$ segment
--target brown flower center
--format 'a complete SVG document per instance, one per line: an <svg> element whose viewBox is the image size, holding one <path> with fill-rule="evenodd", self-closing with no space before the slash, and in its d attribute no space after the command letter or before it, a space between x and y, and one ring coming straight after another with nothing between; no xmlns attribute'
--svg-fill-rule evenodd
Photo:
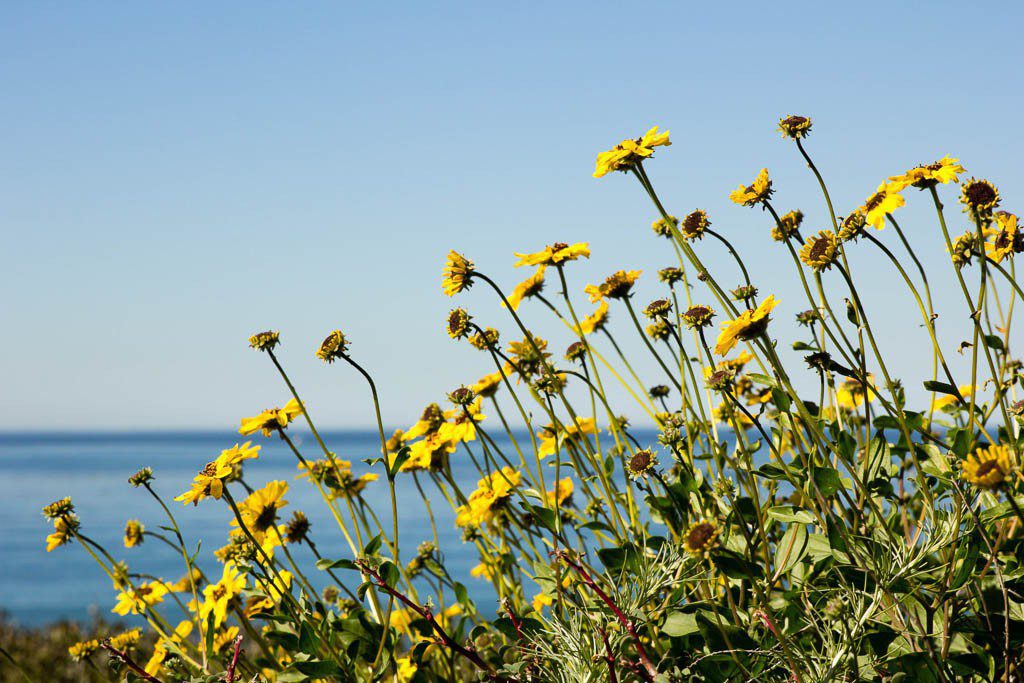
<svg viewBox="0 0 1024 683"><path fill-rule="evenodd" d="M976 471L976 475L979 479L988 476L991 472L996 472L1000 481L1002 478L1002 471L997 461L993 460L988 460L980 463Z"/></svg>
<svg viewBox="0 0 1024 683"><path fill-rule="evenodd" d="M996 194L993 188L988 183L982 182L976 182L967 186L964 191L968 202L971 206L983 206L990 205L996 199Z"/></svg>
<svg viewBox="0 0 1024 683"><path fill-rule="evenodd" d="M818 238L813 243L809 253L810 260L817 261L827 257L831 245L827 238Z"/></svg>
<svg viewBox="0 0 1024 683"><path fill-rule="evenodd" d="M702 549L706 547L715 536L716 532L715 526L707 522L700 522L692 527L688 533L686 542L688 546L694 549Z"/></svg>

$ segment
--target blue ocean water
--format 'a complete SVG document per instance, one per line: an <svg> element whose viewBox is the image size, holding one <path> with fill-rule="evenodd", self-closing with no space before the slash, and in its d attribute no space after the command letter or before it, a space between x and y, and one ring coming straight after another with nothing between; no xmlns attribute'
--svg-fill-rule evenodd
<svg viewBox="0 0 1024 683"><path fill-rule="evenodd" d="M197 470L223 450L240 440L237 434L204 432L161 433L0 434L0 517L3 521L3 558L0 562L0 609L18 623L32 625L61 619L88 620L94 611L111 618L115 594L110 581L91 557L75 543L45 553L45 537L52 529L41 513L41 506L64 496L71 496L81 519L83 532L106 547L116 559L128 561L131 571L177 581L184 573L183 558L158 540L149 537L141 548L125 549L122 542L124 523L131 518L140 519L150 531L168 523L156 501L143 489L132 489L126 478L145 465L155 469L154 487L167 502L182 528L188 544L204 539L200 564L209 571L220 573L212 551L225 544L231 515L225 504L208 500L195 507L173 502L172 498L185 490ZM253 440L263 446L259 459L246 464L246 479L253 488L275 479L289 481L287 516L294 509L305 511L312 523L312 536L322 555L333 559L352 556L327 508L314 487L305 480L297 480L296 459L283 442L258 436ZM462 542L451 510L429 479L423 479L424 488L433 498L441 545L449 571L463 580L483 610L493 598L489 584L469 576L469 569L478 562L474 546ZM401 477L398 492L401 545L407 560L420 542L433 538L422 500L409 477ZM340 458L351 460L356 474L369 470L361 460L379 455L377 432L349 431L323 434L328 446ZM365 495L386 525L391 518L387 484L382 480L370 485ZM452 457L453 476L471 491L478 477L467 457ZM311 437L296 430L292 435L306 457L317 458L320 451ZM317 574L311 552L301 547L295 557L311 576Z"/></svg>

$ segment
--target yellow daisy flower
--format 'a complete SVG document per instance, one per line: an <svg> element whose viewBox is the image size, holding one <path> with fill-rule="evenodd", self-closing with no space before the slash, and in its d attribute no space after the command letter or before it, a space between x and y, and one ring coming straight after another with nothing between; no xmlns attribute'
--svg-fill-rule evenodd
<svg viewBox="0 0 1024 683"><path fill-rule="evenodd" d="M451 249L447 257L445 266L443 270L442 289L447 296L452 296L472 286L472 276L475 268L473 262Z"/></svg>
<svg viewBox="0 0 1024 683"><path fill-rule="evenodd" d="M124 546L127 548L132 548L142 544L144 538L143 534L145 527L140 521L132 519L127 521L124 532Z"/></svg>
<svg viewBox="0 0 1024 683"><path fill-rule="evenodd" d="M609 306L607 302L602 300L595 312L581 320L576 330L577 334L587 335L591 334L604 328L608 321L609 317Z"/></svg>
<svg viewBox="0 0 1024 683"><path fill-rule="evenodd" d="M231 601L242 593L246 585L246 576L239 572L234 562L229 561L224 564L221 579L215 583L207 586L203 590L204 600L199 609L200 620L205 624L212 613L214 619L214 627L219 628L227 618L227 614Z"/></svg>
<svg viewBox="0 0 1024 683"><path fill-rule="evenodd" d="M899 192L899 185L881 183L873 195L866 200L864 205L860 207L859 212L864 216L866 223L879 230L884 228L886 215L905 205L905 200Z"/></svg>
<svg viewBox="0 0 1024 683"><path fill-rule="evenodd" d="M707 557L713 547L716 543L720 532L717 525L713 522L708 520L702 520L691 525L686 535L684 542L684 549L690 554Z"/></svg>
<svg viewBox="0 0 1024 683"><path fill-rule="evenodd" d="M895 191L900 191L909 185L922 189L940 184L957 183L959 174L965 172L964 168L958 164L958 159L947 156L931 164L918 166L900 175L890 177L889 182Z"/></svg>
<svg viewBox="0 0 1024 683"><path fill-rule="evenodd" d="M1010 451L1006 445L994 444L986 448L979 448L963 462L962 478L978 488L986 490L993 490L1001 487L1009 478L1013 470Z"/></svg>
<svg viewBox="0 0 1024 683"><path fill-rule="evenodd" d="M540 264L536 272L525 280L516 285L512 292L507 298L509 304L513 310L517 311L521 302L525 298L531 298L542 291L544 284L544 276L547 266L544 264Z"/></svg>
<svg viewBox="0 0 1024 683"><path fill-rule="evenodd" d="M514 253L519 259L514 265L515 267L530 266L554 266L564 262L576 260L580 258L590 258L589 244L581 242L570 244L558 242L547 246L541 252L527 253Z"/></svg>
<svg viewBox="0 0 1024 683"><path fill-rule="evenodd" d="M772 185L767 168L763 168L751 185L745 186L741 185L734 191L730 195L730 200L737 204L745 206L754 206L770 198L773 192Z"/></svg>
<svg viewBox="0 0 1024 683"><path fill-rule="evenodd" d="M643 160L652 156L654 147L661 146L670 146L669 131L659 132L658 126L654 126L644 134L641 138L624 140L614 148L598 155L593 176L599 178L613 171L627 171Z"/></svg>
<svg viewBox="0 0 1024 683"><path fill-rule="evenodd" d="M737 319L722 322L721 331L716 341L715 351L716 355L725 355L734 348L739 341L748 341L763 333L767 327L769 320L769 314L780 302L771 294L753 311L749 310L743 311Z"/></svg>
<svg viewBox="0 0 1024 683"><path fill-rule="evenodd" d="M821 272L830 268L835 261L837 256L838 243L835 234L828 230L823 230L808 238L799 253L800 260L816 272Z"/></svg>
<svg viewBox="0 0 1024 683"><path fill-rule="evenodd" d="M163 598L169 591L168 585L161 581L152 581L138 585L134 588L128 586L118 594L116 606L111 611L122 616L130 614L141 614L149 607L163 602Z"/></svg>
<svg viewBox="0 0 1024 683"><path fill-rule="evenodd" d="M252 417L242 418L239 433L243 435L249 435L261 430L264 437L268 437L287 426L292 420L303 412L299 402L292 397L283 408L276 408L265 410L258 415Z"/></svg>

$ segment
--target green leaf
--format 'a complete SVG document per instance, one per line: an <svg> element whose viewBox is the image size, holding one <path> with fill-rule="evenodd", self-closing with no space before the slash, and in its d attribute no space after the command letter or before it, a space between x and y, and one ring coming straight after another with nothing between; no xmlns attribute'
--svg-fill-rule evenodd
<svg viewBox="0 0 1024 683"><path fill-rule="evenodd" d="M366 545L363 550L363 556L371 556L376 554L379 550L382 544L382 535L378 534L371 539Z"/></svg>
<svg viewBox="0 0 1024 683"><path fill-rule="evenodd" d="M394 457L388 472L389 478L393 479L400 469L403 464L409 459L411 452L410 448L407 446L403 446Z"/></svg>
<svg viewBox="0 0 1024 683"><path fill-rule="evenodd" d="M975 565L980 554L980 548L978 542L974 539L968 537L961 540L956 549L954 560L956 569L948 588L949 592L955 592L974 576Z"/></svg>
<svg viewBox="0 0 1024 683"><path fill-rule="evenodd" d="M401 573L398 567L392 562L386 559L377 570L386 585L393 588L397 585L401 577Z"/></svg>
<svg viewBox="0 0 1024 683"><path fill-rule="evenodd" d="M673 611L667 615L666 619L661 628L661 632L671 637L680 637L699 632L699 627L697 621L697 613L687 613L680 611Z"/></svg>
<svg viewBox="0 0 1024 683"><path fill-rule="evenodd" d="M775 556L775 572L776 578L786 573L802 559L807 551L808 534L806 525L795 523L790 525L782 538L777 545Z"/></svg>
<svg viewBox="0 0 1024 683"><path fill-rule="evenodd" d="M320 570L347 569L358 569L357 565L352 561L347 559L330 560L325 558L318 560L315 564L316 568Z"/></svg>
<svg viewBox="0 0 1024 683"><path fill-rule="evenodd" d="M824 497L829 497L835 494L842 486L842 484L839 473L834 469L830 467L812 467L812 473L813 479L816 486Z"/></svg>
<svg viewBox="0 0 1024 683"><path fill-rule="evenodd" d="M787 393L781 389L773 386L771 393L773 400L781 412L788 412L791 405L791 400Z"/></svg>
<svg viewBox="0 0 1024 683"><path fill-rule="evenodd" d="M955 396L960 396L957 388L950 384L944 382L932 380L928 380L923 383L925 389L934 392Z"/></svg>
<svg viewBox="0 0 1024 683"><path fill-rule="evenodd" d="M809 524L813 522L814 518L812 514L805 510L798 510L792 505L773 506L767 510L767 514L773 518L783 522L796 522L805 524Z"/></svg>
<svg viewBox="0 0 1024 683"><path fill-rule="evenodd" d="M325 678L339 675L341 671L335 663L322 661L312 660L313 661L297 662L293 662L293 668L302 673L315 678Z"/></svg>
<svg viewBox="0 0 1024 683"><path fill-rule="evenodd" d="M991 349L1002 352L1005 351L1005 346L1003 340L996 335L983 335L984 343Z"/></svg>

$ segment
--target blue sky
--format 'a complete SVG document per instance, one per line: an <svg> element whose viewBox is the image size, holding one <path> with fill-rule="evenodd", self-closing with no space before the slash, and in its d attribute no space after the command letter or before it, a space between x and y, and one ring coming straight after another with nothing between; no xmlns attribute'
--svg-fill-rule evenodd
<svg viewBox="0 0 1024 683"><path fill-rule="evenodd" d="M775 3L684 6L678 3L310 3L6 3L0 11L0 58L4 87L0 206L6 257L0 277L4 339L0 363L0 429L225 427L286 397L267 360L245 348L249 333L269 327L282 330L282 358L324 425L365 426L372 420L364 386L342 366L323 367L311 355L321 336L336 326L350 334L353 354L378 378L389 423L404 423L445 391L489 371L483 355L448 340L442 322L452 304L438 289L445 251L455 246L509 286L526 274L512 269L512 251L535 250L552 241L591 241L594 257L571 272L576 290L620 267L643 268L649 276L675 258L648 228L654 212L628 177L590 178L595 153L654 124L671 129L673 142L648 168L672 212L706 208L718 228L739 244L761 289L780 295L778 335L788 344L790 316L805 307L789 262L769 239L766 215L729 204L727 194L766 165L775 179L779 209L803 208L809 230L827 227L823 202L794 148L773 130L779 117L793 111L815 118L809 149L827 177L840 213L859 204L885 176L952 152L972 173L996 181L1011 211L1022 188L1020 6L971 7L962 3L837 3L789 11ZM901 323L881 343L909 385L917 386L929 371L923 330L907 321L910 301L885 263L865 249L854 257L855 274L881 325ZM934 271L946 344L956 345L963 318L926 196L912 196L901 217ZM491 297L477 287L462 302L483 322L511 331ZM641 305L658 292L650 276L637 293ZM704 245L709 263L729 269L726 256ZM539 309L524 313L539 328L552 327Z"/></svg>

